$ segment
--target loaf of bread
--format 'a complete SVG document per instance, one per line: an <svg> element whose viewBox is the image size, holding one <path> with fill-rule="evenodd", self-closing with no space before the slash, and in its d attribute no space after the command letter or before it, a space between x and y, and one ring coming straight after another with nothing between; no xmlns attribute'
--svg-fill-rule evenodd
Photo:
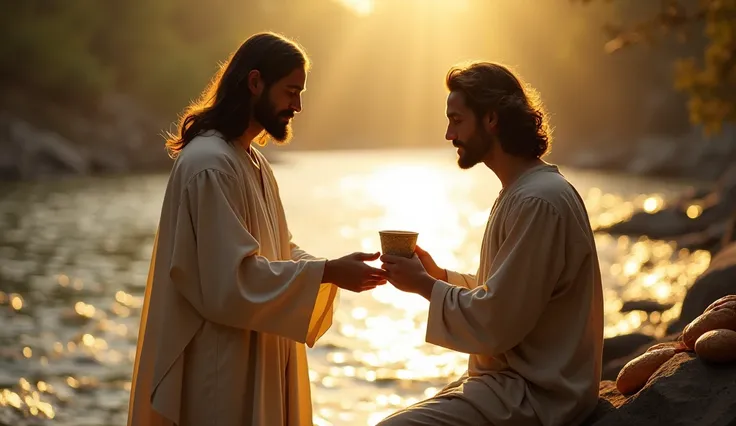
<svg viewBox="0 0 736 426"><path fill-rule="evenodd" d="M727 295L715 301L706 308L704 312L705 313L717 308L727 308L731 309L736 310L736 295Z"/></svg>
<svg viewBox="0 0 736 426"><path fill-rule="evenodd" d="M726 329L736 331L736 310L716 307L702 314L685 327L683 334L683 340L686 346L690 349L694 349L695 342L706 332L718 329Z"/></svg>
<svg viewBox="0 0 736 426"><path fill-rule="evenodd" d="M619 373L616 382L617 389L624 395L629 395L637 392L642 389L652 375L663 364L672 358L677 352L675 348L669 347L651 350L628 362Z"/></svg>
<svg viewBox="0 0 736 426"><path fill-rule="evenodd" d="M667 342L655 344L648 348L646 352L649 352L655 350L667 348L671 348L675 350L675 353L686 352L688 349L685 344L681 341L675 341L673 342Z"/></svg>
<svg viewBox="0 0 736 426"><path fill-rule="evenodd" d="M715 329L707 332L701 335L697 340L695 344L695 353L706 362L717 363L724 363L736 361L736 331L725 329Z"/></svg>

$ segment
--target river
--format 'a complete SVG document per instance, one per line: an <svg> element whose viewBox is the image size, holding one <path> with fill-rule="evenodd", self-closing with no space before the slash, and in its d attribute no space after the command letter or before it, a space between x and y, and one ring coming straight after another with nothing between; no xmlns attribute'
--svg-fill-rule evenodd
<svg viewBox="0 0 736 426"><path fill-rule="evenodd" d="M0 185L0 425L124 426L140 311L153 240L167 175L137 175L121 177L87 178ZM411 229L419 232L419 242L441 266L467 272L475 272L484 225L501 184L485 166L462 172L456 165L452 149L439 151L285 152L274 166L294 240L311 253L331 258L355 251L379 251L378 229ZM316 425L372 425L391 412L426 397L464 371L467 356L424 343L428 303L422 297L400 293L388 285L364 294L343 294L333 327L309 354ZM596 238L605 286L605 333L608 337L638 329L657 334L668 320L677 316L684 293L710 261L708 253L676 250L672 243L599 234ZM623 219L639 208L661 209L665 199L683 191L685 184L569 169L560 168L584 197L594 228ZM676 305L662 314L618 313L624 300L647 298Z"/></svg>

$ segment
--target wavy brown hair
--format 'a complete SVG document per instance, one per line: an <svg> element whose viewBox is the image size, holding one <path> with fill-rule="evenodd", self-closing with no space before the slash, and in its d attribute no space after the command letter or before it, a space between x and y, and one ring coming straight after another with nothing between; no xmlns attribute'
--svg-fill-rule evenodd
<svg viewBox="0 0 736 426"><path fill-rule="evenodd" d="M253 70L258 70L265 84L265 94L272 84L285 77L300 66L308 70L310 63L304 49L295 42L281 35L269 32L255 34L244 41L237 51L221 66L210 83L199 97L185 109L178 124L178 134L167 133L166 147L170 157L176 158L189 142L204 131L213 130L219 131L228 142L241 136L247 129L251 112L251 93L248 86L248 74ZM265 131L257 142L262 145L267 142Z"/></svg>
<svg viewBox="0 0 736 426"><path fill-rule="evenodd" d="M446 85L448 90L462 93L467 106L475 113L476 119L480 120L489 113L495 113L497 117L497 136L503 150L508 154L529 159L540 158L547 153L551 144L551 133L542 104L536 91L525 84L505 66L489 62L473 62L468 64L452 67L446 75Z"/></svg>

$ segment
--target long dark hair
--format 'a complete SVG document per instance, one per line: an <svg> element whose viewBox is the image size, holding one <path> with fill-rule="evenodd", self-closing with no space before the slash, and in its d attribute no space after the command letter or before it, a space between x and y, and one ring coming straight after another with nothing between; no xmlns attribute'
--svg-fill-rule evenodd
<svg viewBox="0 0 736 426"><path fill-rule="evenodd" d="M497 114L497 136L503 150L509 154L529 159L540 158L547 152L551 143L551 133L543 107L538 95L532 88L527 86L505 66L488 62L474 62L463 66L456 66L450 69L446 76L446 85L449 90L463 93L467 105L476 114L476 119L481 120L488 112Z"/></svg>
<svg viewBox="0 0 736 426"><path fill-rule="evenodd" d="M204 131L215 130L223 134L225 140L230 141L239 137L247 130L251 113L251 93L248 87L248 74L253 70L258 70L265 84L266 90L275 82L285 77L298 67L309 68L309 60L303 48L293 41L281 35L269 32L255 34L247 39L231 57L222 65L200 97L185 109L178 124L178 134L169 133L166 142L166 147L171 158L176 158L182 149L198 135ZM265 144L264 133L258 142Z"/></svg>

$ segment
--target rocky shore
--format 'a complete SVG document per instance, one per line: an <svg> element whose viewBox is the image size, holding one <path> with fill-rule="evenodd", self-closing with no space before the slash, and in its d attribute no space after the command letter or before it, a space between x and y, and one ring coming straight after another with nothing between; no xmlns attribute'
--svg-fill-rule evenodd
<svg viewBox="0 0 736 426"><path fill-rule="evenodd" d="M600 396L598 405L592 415L582 426L650 426L655 425L680 426L728 426L736 424L736 363L720 365L710 365L702 361L691 353L679 353L661 366L649 380L643 389L631 396L624 396L617 389L614 381L603 381L600 386Z"/></svg>
<svg viewBox="0 0 736 426"><path fill-rule="evenodd" d="M648 381L645 387L634 395L624 396L617 391L615 381L624 366L647 351L654 344L678 341L687 325L700 316L710 304L724 296L736 294L736 167L731 166L720 178L712 191L696 191L682 196L658 212L637 212L628 220L598 231L616 235L645 236L655 239L674 240L680 248L708 250L712 253L710 266L690 287L683 301L679 317L667 325L665 336L655 336L639 333L618 336L605 340L603 357L604 365L599 404L594 414L586 425L592 426L664 424L669 425L728 426L736 423L736 364L716 365L705 363L691 353L680 353L660 367ZM662 312L671 308L649 301L628 301L623 304L622 311Z"/></svg>
<svg viewBox="0 0 736 426"><path fill-rule="evenodd" d="M26 87L16 87L5 85L0 95L0 180L34 180L46 177L155 171L165 171L172 165L163 147L163 131L174 130L171 123L174 117L159 117L131 96L119 93L107 93L92 105L73 105ZM675 178L711 182L721 179L736 160L736 126L726 126L720 134L706 137L697 126L685 133L657 136L645 135L626 141L611 141L602 136L579 143L561 144L553 149L548 161L572 168L602 170L641 176ZM328 143L307 140L300 144L300 148L336 148ZM267 147L264 154L273 155Z"/></svg>
<svg viewBox="0 0 736 426"><path fill-rule="evenodd" d="M613 337L605 340L603 358L604 365L603 376L604 380L615 380L621 369L627 362L642 354L652 345L658 343L672 342L678 339L686 325L698 317L710 304L724 296L736 294L736 242L731 241L719 252L712 259L710 267L696 280L688 291L683 301L680 314L677 319L668 325L664 336L653 336L640 333L635 333ZM663 311L670 308L667 306L649 306L654 304L644 302L638 307L636 302L629 302L629 310L642 310L646 312ZM736 384L736 376L733 383Z"/></svg>
<svg viewBox="0 0 736 426"><path fill-rule="evenodd" d="M667 327L667 334L672 335L681 332L683 327L701 313L710 303L727 294L736 294L736 165L731 165L716 183L712 190L698 190L683 194L677 199L669 201L664 207L657 211L637 211L627 220L608 227L598 229L597 232L615 235L640 236L674 241L678 247L690 250L708 250L712 256L710 267L698 278L689 290L684 300L679 318ZM655 338L639 335L629 335L610 339L605 357L610 360L623 351L651 343ZM661 306L649 301L626 301L621 310L640 310L648 313L667 310L671 306Z"/></svg>
<svg viewBox="0 0 736 426"><path fill-rule="evenodd" d="M164 130L176 130L170 122L154 115L129 96L118 94L108 94L97 105L85 107L89 110L82 111L79 106L68 107L62 102L35 98L26 91L8 89L0 97L0 181L32 181L73 176L104 175L132 173L165 172L171 167L172 161L168 156L164 144ZM267 146L263 152L269 159L276 161L273 154Z"/></svg>
<svg viewBox="0 0 736 426"><path fill-rule="evenodd" d="M0 180L34 180L79 175L122 173L134 171L164 170L171 165L160 136L164 121L151 116L126 95L109 95L89 112L81 113L77 108L68 108L61 102L30 100L26 93L9 91L3 94L0 103Z"/></svg>
<svg viewBox="0 0 736 426"><path fill-rule="evenodd" d="M721 133L705 136L700 128L694 125L687 133L659 136L653 135L640 137L636 140L623 142L619 141L599 141L582 144L578 149L560 152L565 164L572 167L584 169L607 170L636 175L714 181L720 178L736 160L736 126L725 125Z"/></svg>

